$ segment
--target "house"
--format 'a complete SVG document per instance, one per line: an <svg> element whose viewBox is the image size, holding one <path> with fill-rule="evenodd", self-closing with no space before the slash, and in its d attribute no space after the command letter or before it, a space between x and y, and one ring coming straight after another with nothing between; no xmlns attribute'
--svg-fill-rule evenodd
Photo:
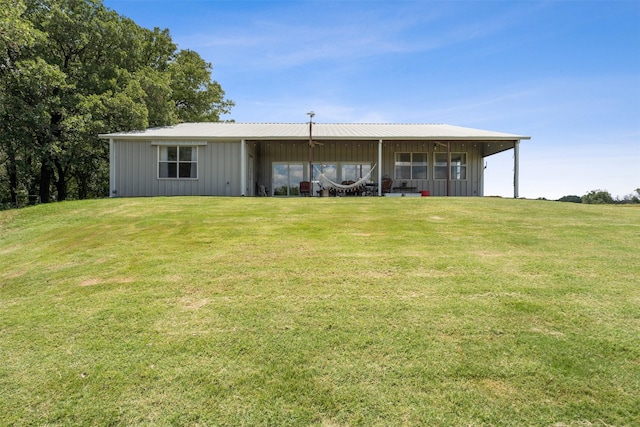
<svg viewBox="0 0 640 427"><path fill-rule="evenodd" d="M514 197L518 197L519 142L531 137L441 124L371 124L349 123L332 124L318 123L242 123L213 122L209 123L187 123L135 132L103 134L99 137L110 142L110 197L197 195L226 196L291 196L300 194L300 181L313 181L312 195L320 194L321 187L330 182L338 183L367 181L371 194L383 195L382 181L390 178L397 192L429 192L434 196L484 196L484 158L508 150L514 149Z"/></svg>

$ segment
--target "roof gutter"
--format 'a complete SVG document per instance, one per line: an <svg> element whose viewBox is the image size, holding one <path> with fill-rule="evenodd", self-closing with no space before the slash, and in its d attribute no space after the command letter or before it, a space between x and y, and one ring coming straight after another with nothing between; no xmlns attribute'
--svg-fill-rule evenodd
<svg viewBox="0 0 640 427"><path fill-rule="evenodd" d="M261 141L306 141L309 137L293 136L250 136L246 135L242 136L229 136L225 137L213 136L176 136L160 135L154 136L146 135L124 134L99 134L98 138L106 140L153 141L173 141L178 140L228 142L238 142L242 140ZM529 140L532 137L524 136L487 137L475 136L377 136L351 136L347 137L335 136L314 136L314 140L333 141L378 141L381 139L385 141L466 141L489 142L497 142Z"/></svg>

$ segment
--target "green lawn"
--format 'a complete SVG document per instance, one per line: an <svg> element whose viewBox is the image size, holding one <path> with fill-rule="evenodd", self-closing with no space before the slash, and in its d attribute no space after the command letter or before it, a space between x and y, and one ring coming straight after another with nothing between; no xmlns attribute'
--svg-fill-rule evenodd
<svg viewBox="0 0 640 427"><path fill-rule="evenodd" d="M0 425L242 425L295 426L395 425L640 426L640 207L481 198L198 198L194 197L105 200L58 203L0 213Z"/></svg>

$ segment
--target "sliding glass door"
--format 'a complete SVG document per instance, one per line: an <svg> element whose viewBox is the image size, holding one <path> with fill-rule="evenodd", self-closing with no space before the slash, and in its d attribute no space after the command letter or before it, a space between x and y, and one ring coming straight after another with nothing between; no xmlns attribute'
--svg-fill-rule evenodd
<svg viewBox="0 0 640 427"><path fill-rule="evenodd" d="M302 180L309 180L309 164L301 162L276 162L272 164L272 196L300 196L299 185ZM314 179L313 188L313 195L318 194L318 191L322 188L319 181L319 175L322 174L331 181L339 183L346 181L357 181L368 174L371 170L371 163L333 162L335 163L313 163L313 175Z"/></svg>
<svg viewBox="0 0 640 427"><path fill-rule="evenodd" d="M299 188L299 183L304 180L304 163L273 163L272 184L272 195L277 196L291 196L300 195Z"/></svg>

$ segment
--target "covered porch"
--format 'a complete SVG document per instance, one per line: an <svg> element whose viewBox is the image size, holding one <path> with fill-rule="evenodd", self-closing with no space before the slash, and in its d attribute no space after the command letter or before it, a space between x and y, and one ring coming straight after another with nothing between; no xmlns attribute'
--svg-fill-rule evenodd
<svg viewBox="0 0 640 427"><path fill-rule="evenodd" d="M514 197L518 197L518 166L519 160L518 141L414 140L379 140L333 140L315 141L311 147L308 140L241 140L241 154L244 158L245 170L240 174L246 179L241 185L247 196L275 196L284 197L307 196L376 196L400 194L428 194L432 196L484 196L484 158L513 148L514 152ZM352 184L351 188L339 188Z"/></svg>

